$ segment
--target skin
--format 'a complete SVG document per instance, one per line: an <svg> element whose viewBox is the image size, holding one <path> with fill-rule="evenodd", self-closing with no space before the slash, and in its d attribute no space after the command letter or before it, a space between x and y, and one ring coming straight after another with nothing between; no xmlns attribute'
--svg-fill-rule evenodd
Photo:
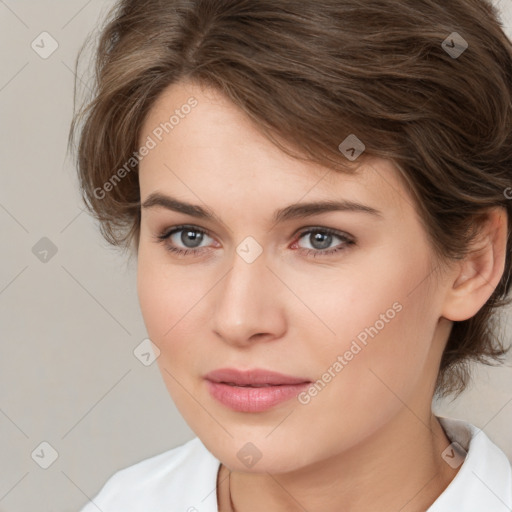
<svg viewBox="0 0 512 512"><path fill-rule="evenodd" d="M149 336L161 352L157 361L170 395L189 426L222 464L218 479L220 511L229 510L226 475L231 471L231 496L237 512L314 510L359 512L371 510L411 512L427 509L457 474L440 456L450 442L430 408L440 360L452 323L473 316L488 299L503 273L507 218L502 210L491 211L477 251L465 260L440 267L396 168L389 161L368 158L355 174L338 173L310 162L295 160L271 144L239 109L216 91L188 83L170 85L154 104L141 129L140 140L142 144L155 128L193 95L199 103L140 163L141 203L156 192L213 210L218 220L204 220L158 206L143 208L138 256L138 290L140 305ZM220 367L263 368L316 381L348 350L356 336L372 325L397 302L403 309L314 397L305 405L293 399L260 413L235 412L213 399L202 376ZM355 201L381 211L380 216L354 211L332 211L277 223L272 222L274 211L294 203L338 199ZM154 237L182 223L206 231L197 255L177 256L165 247L194 248L194 242L181 231L162 244ZM335 236L322 247L305 228L330 228L350 235L356 242L350 246ZM250 235L264 251L250 264L236 253L237 246ZM261 459L249 469L236 454L249 441L261 452ZM342 246L339 252L324 256L320 252Z"/></svg>

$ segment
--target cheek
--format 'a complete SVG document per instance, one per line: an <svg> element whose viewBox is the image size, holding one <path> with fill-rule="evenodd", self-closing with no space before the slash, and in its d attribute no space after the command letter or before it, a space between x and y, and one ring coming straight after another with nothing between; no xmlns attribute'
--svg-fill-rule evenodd
<svg viewBox="0 0 512 512"><path fill-rule="evenodd" d="M160 347L160 341L167 330L171 327L171 323L173 296L172 292L167 287L167 283L165 279L159 279L157 269L144 259L139 258L137 276L137 289L139 302L142 315L150 338Z"/></svg>
<svg viewBox="0 0 512 512"><path fill-rule="evenodd" d="M197 275L193 275L175 266L167 264L161 250L156 255L153 251L141 249L138 259L137 278L137 289L140 307L148 333L153 341L160 342L172 338L174 333L187 324L187 316L193 313L192 309L199 301L205 290L200 279L196 279Z"/></svg>
<svg viewBox="0 0 512 512"><path fill-rule="evenodd" d="M372 395L361 396L364 402L372 401L378 403L384 393L391 394L389 388L407 393L422 375L423 370L429 359L431 344L437 322L434 297L425 277L429 275L430 264L426 251L398 264L401 256L391 253L386 257L343 273L337 278L328 282L317 281L314 294L309 281L308 305L327 328L316 322L316 327L321 329L324 334L320 336L312 331L312 322L303 321L303 328L316 343L308 355L317 363L316 368L320 376L325 372L335 373L338 384L329 387L342 386L342 392L338 392L330 398L336 401L343 400L347 393L359 395L362 389L372 389ZM384 265L384 261L395 261L393 265ZM308 283L304 280L303 287L306 293Z"/></svg>
<svg viewBox="0 0 512 512"><path fill-rule="evenodd" d="M137 287L140 307L148 335L152 342L160 349L160 354L156 361L166 387L175 404L188 421L190 408L196 414L188 392L195 393L190 377L195 373L194 368L198 360L198 354L194 354L193 340L199 338L184 331L191 329L188 322L191 307L198 301L191 296L198 294L181 284L174 275L170 275L165 265L159 265L147 259L139 257L137 277ZM183 391L185 385L187 392Z"/></svg>
<svg viewBox="0 0 512 512"><path fill-rule="evenodd" d="M317 371L313 394L302 398L303 415L317 417L326 438L339 439L339 447L347 442L346 448L366 438L383 426L404 407L404 402L413 409L416 392L430 370L429 350L433 332L431 322L422 296L423 290L418 290L407 298L410 288L406 282L400 282L398 278L385 287L373 287L370 293L350 293L350 301L343 301L344 311L330 310L328 319L335 327L336 335L310 353L312 363ZM326 455L330 448L325 445Z"/></svg>
<svg viewBox="0 0 512 512"><path fill-rule="evenodd" d="M368 419L377 410L397 407L413 393L418 384L432 371L430 352L435 326L435 316L425 303L424 291L420 290L408 296L410 289L406 284L395 280L395 285L388 288L374 289L372 294L351 297L361 299L347 305L346 313L338 316L336 340L324 347L322 356L324 371L336 374L335 383L325 397L327 402L337 402L342 408L359 409L360 418L369 413ZM325 372L322 381L330 378Z"/></svg>
<svg viewBox="0 0 512 512"><path fill-rule="evenodd" d="M184 402L181 398L183 391L179 383L186 384L188 391L192 391L189 386L195 386L196 376L201 375L204 353L204 344L201 338L202 317L207 309L205 295L210 287L206 278L199 278L197 272L187 271L162 260L161 255L152 255L141 253L138 260L137 287L140 307L148 335L161 352L157 362L168 390L175 401Z"/></svg>

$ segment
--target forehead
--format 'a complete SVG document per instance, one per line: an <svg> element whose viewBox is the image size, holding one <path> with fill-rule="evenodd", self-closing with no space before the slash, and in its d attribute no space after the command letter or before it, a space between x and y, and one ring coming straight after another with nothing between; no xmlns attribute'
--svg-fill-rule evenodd
<svg viewBox="0 0 512 512"><path fill-rule="evenodd" d="M246 114L216 90L189 83L177 83L167 88L154 103L141 128L139 143L143 145L150 138L155 145L140 163L139 175L142 201L149 193L177 191L191 198L195 195L210 196L216 194L222 200L245 196L258 197L266 202L283 203L283 197L296 202L302 199L310 201L341 196L347 199L371 202L379 209L392 205L402 210L412 203L392 162L381 159L360 157L359 164L347 172L336 171L316 163L296 159L282 151L264 136Z"/></svg>

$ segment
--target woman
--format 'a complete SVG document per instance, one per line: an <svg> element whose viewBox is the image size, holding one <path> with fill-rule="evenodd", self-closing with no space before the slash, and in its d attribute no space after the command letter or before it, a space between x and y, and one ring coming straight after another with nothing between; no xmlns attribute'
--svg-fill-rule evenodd
<svg viewBox="0 0 512 512"><path fill-rule="evenodd" d="M512 468L504 453L478 428L459 420L434 416L431 407L433 396L458 395L469 382L468 362L495 363L506 355L506 344L492 330L494 314L509 292L512 248L509 238L511 206L507 192L512 180L512 48L497 19L497 13L486 0L384 0L363 3L357 0L221 0L121 1L116 4L102 33L96 56L96 91L73 121L70 143L80 123L77 163L84 198L108 242L131 250L137 258L139 303L161 372L172 399L197 437L188 443L117 472L82 511L340 511L506 511L512 507Z"/></svg>

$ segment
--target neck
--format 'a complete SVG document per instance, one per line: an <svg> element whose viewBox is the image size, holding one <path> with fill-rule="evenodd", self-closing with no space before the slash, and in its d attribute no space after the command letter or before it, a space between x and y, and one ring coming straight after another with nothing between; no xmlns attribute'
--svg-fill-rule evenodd
<svg viewBox="0 0 512 512"><path fill-rule="evenodd" d="M285 473L247 473L235 471L230 474L226 467L219 475L219 512L231 512L230 500L232 500L235 512L254 512L263 510L274 512L309 510L337 511L341 508L348 512L364 512L377 509L381 512L417 512L426 510L444 490L457 473L441 457L441 453L450 443L437 419L430 411L422 416L418 416L405 407L386 427L350 450L297 470Z"/></svg>

